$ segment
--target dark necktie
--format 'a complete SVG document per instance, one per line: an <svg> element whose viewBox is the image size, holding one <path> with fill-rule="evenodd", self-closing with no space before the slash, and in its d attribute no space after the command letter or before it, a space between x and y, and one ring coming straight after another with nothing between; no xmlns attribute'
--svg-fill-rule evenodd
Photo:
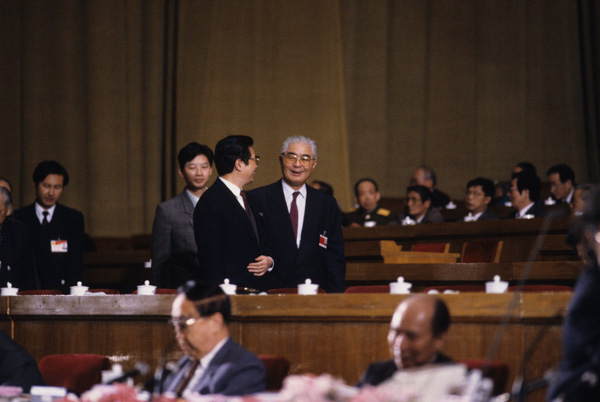
<svg viewBox="0 0 600 402"><path fill-rule="evenodd" d="M42 222L42 226L46 226L49 223L48 218L49 212L47 211L43 211L42 213L44 217L43 218Z"/></svg>
<svg viewBox="0 0 600 402"><path fill-rule="evenodd" d="M175 390L176 396L180 397L191 380L200 362L201 361L197 360L191 366L187 374L186 375L178 385Z"/></svg>
<svg viewBox="0 0 600 402"><path fill-rule="evenodd" d="M294 233L295 238L297 239L298 219L298 210L296 200L300 192L296 190L293 194L293 199L290 208L290 217Z"/></svg>
<svg viewBox="0 0 600 402"><path fill-rule="evenodd" d="M248 203L246 194L244 190L241 190L240 194L242 198L244 203L244 208L249 217L251 213L250 212L249 204Z"/></svg>

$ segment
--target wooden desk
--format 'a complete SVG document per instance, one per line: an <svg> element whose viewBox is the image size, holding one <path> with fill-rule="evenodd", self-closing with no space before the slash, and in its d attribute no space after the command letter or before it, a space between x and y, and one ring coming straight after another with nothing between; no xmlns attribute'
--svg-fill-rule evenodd
<svg viewBox="0 0 600 402"><path fill-rule="evenodd" d="M232 337L254 353L282 355L291 360L291 373L332 373L353 385L370 362L389 357L386 337L391 316L396 306L406 296L381 294L333 295L301 296L296 295L232 296L232 322L230 326ZM118 296L34 296L0 297L0 326L39 360L45 355L55 353L97 353L109 356L112 361L122 363L127 370L139 359L155 366L162 352L173 338L173 332L168 322L173 295L145 296L122 295ZM541 376L546 369L557 366L560 356L560 327L571 293L535 294L516 294L513 309L507 314L512 294L489 295L464 293L456 295L440 295L448 304L452 317L452 324L445 352L456 358L485 357L489 352L495 334L501 327L506 315L507 323L494 358L509 362L512 381L526 352L533 352L525 366L529 380ZM173 344L167 358L174 360L182 355Z"/></svg>

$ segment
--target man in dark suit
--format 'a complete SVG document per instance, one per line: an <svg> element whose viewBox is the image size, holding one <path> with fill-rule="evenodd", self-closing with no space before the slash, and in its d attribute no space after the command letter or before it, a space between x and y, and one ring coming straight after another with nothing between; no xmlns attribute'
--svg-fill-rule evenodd
<svg viewBox="0 0 600 402"><path fill-rule="evenodd" d="M513 207L517 209L507 216L512 219L526 219L546 216L545 210L538 202L540 194L540 180L537 175L526 171L518 173L513 173L511 183L511 187L508 194Z"/></svg>
<svg viewBox="0 0 600 402"><path fill-rule="evenodd" d="M467 183L467 188L465 194L465 204L466 208L469 212L467 216L464 217L464 221L480 221L494 219L498 219L497 215L492 212L487 208L494 195L496 189L492 180L481 177L477 177Z"/></svg>
<svg viewBox="0 0 600 402"><path fill-rule="evenodd" d="M26 225L31 233L34 252L35 263L41 289L59 289L68 294L70 287L81 281L83 264L84 224L83 213L57 203L65 187L69 182L69 177L65 168L56 161L45 161L38 164L33 174L37 197L34 203L15 211L14 217Z"/></svg>
<svg viewBox="0 0 600 402"><path fill-rule="evenodd" d="M186 186L183 192L157 206L152 231L152 243L151 248L153 281L156 286L163 288L177 288L189 280L199 277L200 269L198 264L197 249L194 237L193 215L195 206L200 198L208 188L208 182L212 173L213 151L207 146L192 142L183 147L178 154L179 174L185 181Z"/></svg>
<svg viewBox="0 0 600 402"><path fill-rule="evenodd" d="M421 185L407 186L406 208L407 214L399 214L391 224L397 224L408 225L444 222L444 218L438 209L432 206L431 195L431 191L426 187Z"/></svg>
<svg viewBox="0 0 600 402"><path fill-rule="evenodd" d="M418 166L413 173L409 182L410 186L414 186L418 185L427 187L431 193L431 208L445 208L447 204L449 204L451 200L449 196L436 188L437 182L437 177L433 169L426 165Z"/></svg>
<svg viewBox="0 0 600 402"><path fill-rule="evenodd" d="M181 288L172 305L171 320L175 328L177 340L181 348L187 354L177 363L177 371L166 378L162 390L166 392L175 392L177 396L186 398L195 393L203 394L244 395L265 391L266 386L266 375L264 365L255 355L247 351L230 338L228 326L231 315L230 300L217 285L189 281Z"/></svg>
<svg viewBox="0 0 600 402"><path fill-rule="evenodd" d="M32 385L45 385L36 361L32 355L3 331L0 331L0 386L17 386L23 388L23 393L29 393Z"/></svg>
<svg viewBox="0 0 600 402"><path fill-rule="evenodd" d="M450 321L449 310L443 301L430 295L418 295L404 299L397 307L392 318L388 335L388 342L393 359L374 363L370 365L362 376L357 386L371 385L376 386L393 376L397 371L409 368L426 366L432 364L452 363L452 359L440 352L446 342Z"/></svg>
<svg viewBox="0 0 600 402"><path fill-rule="evenodd" d="M4 186L0 186L0 286L5 287L9 281L12 286L24 290L35 289L35 275L32 254L33 250L31 246L29 234L25 225L9 216L12 210L12 206L11 193Z"/></svg>
<svg viewBox="0 0 600 402"><path fill-rule="evenodd" d="M254 181L254 173L258 165L259 157L255 155L252 137L235 135L227 137L219 141L215 148L214 161L219 177L200 199L194 211L194 230L199 262L202 278L212 283L221 283L227 278L233 284L259 290L266 290L270 288L270 272L266 272L273 266L273 259L261 253L260 223L248 203L243 187Z"/></svg>
<svg viewBox="0 0 600 402"><path fill-rule="evenodd" d="M278 287L295 287L309 278L327 292L344 292L345 268L344 244L341 227L343 216L335 199L323 192L305 184L317 164L317 146L315 141L303 136L292 136L284 141L279 159L283 175L282 179L272 184L254 190L249 193L251 204L257 211L259 218L264 225L265 242L275 261L275 266L272 272Z"/></svg>

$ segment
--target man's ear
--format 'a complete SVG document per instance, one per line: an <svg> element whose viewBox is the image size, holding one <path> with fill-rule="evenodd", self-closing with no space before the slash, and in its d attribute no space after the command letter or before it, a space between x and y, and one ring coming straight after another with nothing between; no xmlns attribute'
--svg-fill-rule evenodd
<svg viewBox="0 0 600 402"><path fill-rule="evenodd" d="M428 200L423 203L426 208L429 209L431 205L431 200Z"/></svg>
<svg viewBox="0 0 600 402"><path fill-rule="evenodd" d="M444 332L440 334L434 339L434 344L437 351L441 351L445 345L448 337L448 332Z"/></svg>
<svg viewBox="0 0 600 402"><path fill-rule="evenodd" d="M488 196L487 195L484 199L484 202L487 206L491 201L492 197Z"/></svg>
<svg viewBox="0 0 600 402"><path fill-rule="evenodd" d="M184 178L182 177L184 177L182 172L180 168L178 170L180 177Z"/></svg>
<svg viewBox="0 0 600 402"><path fill-rule="evenodd" d="M237 159L235 163L234 168L235 170L240 171L243 169L244 163L241 159Z"/></svg>
<svg viewBox="0 0 600 402"><path fill-rule="evenodd" d="M380 196L381 198L380 192L376 192L375 196L376 202L379 202L380 200Z"/></svg>

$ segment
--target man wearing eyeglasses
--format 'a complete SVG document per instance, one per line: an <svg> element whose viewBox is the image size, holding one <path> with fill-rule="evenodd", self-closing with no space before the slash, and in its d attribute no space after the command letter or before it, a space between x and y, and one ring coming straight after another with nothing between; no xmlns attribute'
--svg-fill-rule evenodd
<svg viewBox="0 0 600 402"><path fill-rule="evenodd" d="M194 394L217 394L233 396L252 394L264 391L266 387L266 375L264 366L258 357L243 348L230 338L228 326L231 315L230 299L218 286L189 280L179 291L173 303L170 322L174 325L176 339L180 347L187 354L177 363L177 370L167 377L162 387L162 391L176 393L178 397L188 398Z"/></svg>
<svg viewBox="0 0 600 402"><path fill-rule="evenodd" d="M309 278L327 292L344 292L345 267L344 246L341 227L343 216L334 198L305 184L317 165L317 146L315 141L303 136L291 136L284 141L279 159L283 178L275 183L249 192L249 198L264 226L265 241L277 264L271 273L280 287L295 287Z"/></svg>
<svg viewBox="0 0 600 402"><path fill-rule="evenodd" d="M202 279L215 284L221 284L227 277L231 284L258 290L271 289L269 268L273 267L273 260L262 253L262 240L259 232L260 226L254 211L249 205L243 187L253 182L259 159L253 148L253 139L247 136L233 135L220 140L215 147L214 161L219 177L211 187L207 189L196 205L193 218L195 239L198 252L198 260Z"/></svg>

